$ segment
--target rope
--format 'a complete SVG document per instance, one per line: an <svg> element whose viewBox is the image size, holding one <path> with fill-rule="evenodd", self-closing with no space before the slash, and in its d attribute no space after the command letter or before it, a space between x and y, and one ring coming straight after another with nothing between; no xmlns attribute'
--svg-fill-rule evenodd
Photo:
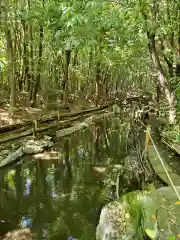
<svg viewBox="0 0 180 240"><path fill-rule="evenodd" d="M172 187L176 194L178 198L178 200L180 200L180 196L170 176L164 164L163 160L160 155L156 147L156 145L153 140L151 136L150 132L147 126L142 122L140 121L142 120L139 120L142 125L147 129L147 132L149 136L155 150L162 166L163 166L165 172L172 186Z"/></svg>

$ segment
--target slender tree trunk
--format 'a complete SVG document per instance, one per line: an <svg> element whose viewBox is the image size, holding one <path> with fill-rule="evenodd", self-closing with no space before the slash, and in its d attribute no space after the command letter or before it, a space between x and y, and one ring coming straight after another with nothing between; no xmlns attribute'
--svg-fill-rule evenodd
<svg viewBox="0 0 180 240"><path fill-rule="evenodd" d="M75 49L74 54L73 62L73 66L76 66L78 63L78 49Z"/></svg>
<svg viewBox="0 0 180 240"><path fill-rule="evenodd" d="M160 100L160 95L161 93L159 83L157 83L156 90L156 100L158 104Z"/></svg>
<svg viewBox="0 0 180 240"><path fill-rule="evenodd" d="M43 44L43 40L44 34L43 27L42 25L40 26L39 39L40 39L39 44L39 54L38 65L37 69L38 71L35 83L34 84L34 85L32 96L32 100L31 105L33 108L36 104L36 96L39 89L40 82L41 78L41 66L42 58Z"/></svg>
<svg viewBox="0 0 180 240"><path fill-rule="evenodd" d="M164 53L164 59L167 64L168 68L169 75L170 77L170 81L172 80L174 76L173 63L173 53L171 49L169 56L170 55L168 58ZM163 40L161 40L161 49L164 50L165 50L165 46L164 45ZM172 46L174 41L173 38L173 34L170 39L171 45Z"/></svg>
<svg viewBox="0 0 180 240"><path fill-rule="evenodd" d="M12 32L8 23L9 22L8 15L8 9L9 5L5 0L4 5L2 1L1 11L3 10L2 20L4 20L4 30L6 38L7 49L8 61L8 79L10 87L10 111L13 112L16 106L16 84L14 76L14 58L13 60L14 55L13 42L12 36Z"/></svg>
<svg viewBox="0 0 180 240"><path fill-rule="evenodd" d="M63 95L63 100L66 104L67 103L68 97L68 85L69 67L71 56L71 50L66 50L65 53L65 61L64 74L64 78L63 83L62 85L64 94Z"/></svg>
<svg viewBox="0 0 180 240"><path fill-rule="evenodd" d="M96 93L95 100L97 106L98 104L100 99L101 85L100 80L101 82L101 75L100 77L101 74L100 63L99 61L96 65L96 80L95 78L96 84Z"/></svg>
<svg viewBox="0 0 180 240"><path fill-rule="evenodd" d="M13 56L13 45L12 41L11 32L9 28L6 33L7 39L7 44L8 60L8 76L10 84L10 111L13 112L13 110L16 106L16 84L14 75Z"/></svg>
<svg viewBox="0 0 180 240"><path fill-rule="evenodd" d="M24 35L23 48L23 78L22 85L24 86L20 86L20 89L25 88L27 88L27 83L29 79L28 80L29 70L29 63L28 54L29 56L28 51L28 27L27 23L23 20L21 21L22 23Z"/></svg>
<svg viewBox="0 0 180 240"><path fill-rule="evenodd" d="M175 123L176 117L176 100L175 95L170 89L167 83L167 79L163 68L160 62L159 56L156 49L155 36L155 34L151 34L148 32L147 34L149 42L149 49L151 54L152 60L156 69L156 70L158 77L159 83L163 92L164 93L169 105L169 121L171 124Z"/></svg>
<svg viewBox="0 0 180 240"><path fill-rule="evenodd" d="M22 50L21 42L22 36L22 32L20 29L18 36L18 41L17 45L19 46L17 46L18 50L18 58L19 60L17 64L18 64L17 68L18 76L18 83L17 81L19 92L22 88L23 78L22 72L21 74L22 66L22 61L23 57Z"/></svg>
<svg viewBox="0 0 180 240"><path fill-rule="evenodd" d="M179 31L178 42L178 60L176 66L176 71L175 69L176 73L176 76L179 77L180 77L180 33Z"/></svg>
<svg viewBox="0 0 180 240"><path fill-rule="evenodd" d="M161 88L161 90L164 94L168 103L169 107L169 122L173 124L174 122L175 124L176 116L176 100L174 92L172 90L168 84L168 79L163 68L162 64L161 64L159 55L157 51L155 39L156 32L151 30L151 32L148 30L149 28L147 24L147 37L149 41L149 49L152 59L153 63L155 67L158 78L158 81ZM153 0L152 4L153 4L151 11L152 17L150 18L142 4L141 7L140 5L142 15L143 15L145 22L150 21L156 23L158 18L159 18L159 3L157 0ZM169 71L170 77L173 73L172 65L173 63L169 61L170 62L168 62L169 66ZM172 34L171 39L172 42L174 39ZM173 44L173 42L170 43ZM142 3L141 1L140 4Z"/></svg>
<svg viewBox="0 0 180 240"><path fill-rule="evenodd" d="M34 45L33 32L33 28L31 23L29 23L29 29L30 45L30 78L28 84L29 98L30 102L32 100L33 84L35 79L34 78L34 47L33 43ZM28 8L30 12L31 10L31 0L28 0Z"/></svg>

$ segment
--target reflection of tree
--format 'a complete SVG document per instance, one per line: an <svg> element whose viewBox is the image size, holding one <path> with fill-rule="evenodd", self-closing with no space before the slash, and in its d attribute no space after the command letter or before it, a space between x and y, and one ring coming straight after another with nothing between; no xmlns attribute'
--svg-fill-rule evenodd
<svg viewBox="0 0 180 240"><path fill-rule="evenodd" d="M42 239L43 229L47 235L47 239L67 239L67 235L71 235L82 240L93 240L99 212L98 211L102 203L100 200L100 195L102 188L102 184L99 184L99 178L92 170L93 163L101 163L106 164L110 158L114 162L118 162L121 157L124 153L124 133L120 131L119 125L111 122L100 122L81 133L77 133L66 139L61 139L59 151L61 156L64 156L63 161L57 160L42 161L42 160L34 162L30 161L25 165L18 165L14 170L6 171L0 175L0 214L12 220L15 226L20 222L23 216L32 219L32 226L38 235L38 239ZM29 193L25 194L27 180L30 182ZM110 131L112 124L115 131Z"/></svg>
<svg viewBox="0 0 180 240"><path fill-rule="evenodd" d="M100 154L101 152L101 133L100 129L101 131L100 127L96 127L96 131L94 145L95 150L94 152L93 163L96 164L97 162L101 162Z"/></svg>
<svg viewBox="0 0 180 240"><path fill-rule="evenodd" d="M18 219L19 212L18 208L19 204L16 197L15 180L14 176L16 171L14 170L10 170L8 175L6 170L1 170L0 173L0 220L0 235L2 235L7 231L9 231L17 227L18 223ZM10 201L7 201L10 195L11 198ZM8 208L8 212L7 210Z"/></svg>
<svg viewBox="0 0 180 240"><path fill-rule="evenodd" d="M70 141L69 139L65 139L64 147L65 157L65 174L64 172L65 176L64 174L65 185L64 189L66 189L67 193L70 193L71 192L72 184L72 173L71 169L70 156Z"/></svg>
<svg viewBox="0 0 180 240"><path fill-rule="evenodd" d="M38 161L40 162L36 162L36 167L35 190L35 194L34 198L36 198L36 202L35 215L33 224L34 226L38 226L38 232L37 230L38 239L42 239L43 231L43 226L44 222L50 222L53 220L54 216L55 213L52 205L51 196L51 188L48 184L46 180L46 177L48 174L47 170L44 165L42 161ZM48 212L47 210L48 208Z"/></svg>
<svg viewBox="0 0 180 240"><path fill-rule="evenodd" d="M22 196L23 190L22 186L23 187L22 185L23 181L22 177L23 177L21 173L21 166L20 164L16 166L15 176L15 180L16 196L18 204L19 205L23 204L22 203Z"/></svg>

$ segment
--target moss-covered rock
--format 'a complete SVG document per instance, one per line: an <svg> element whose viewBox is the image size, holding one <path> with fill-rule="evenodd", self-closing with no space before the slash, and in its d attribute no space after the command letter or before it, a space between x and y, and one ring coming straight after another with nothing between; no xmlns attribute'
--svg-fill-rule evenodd
<svg viewBox="0 0 180 240"><path fill-rule="evenodd" d="M103 208L101 212L99 223L97 228L96 237L97 240L109 240L113 239L120 240L126 239L127 240L139 240L143 239L143 235L146 234L151 239L157 239L164 240L170 237L175 236L177 239L180 238L180 201L178 201L177 195L171 187L163 187L157 190L147 191L134 191L126 194L118 201L110 203ZM177 191L180 192L180 187L177 187Z"/></svg>
<svg viewBox="0 0 180 240"><path fill-rule="evenodd" d="M172 236L179 237L180 239L180 201L178 201L178 199L177 195L174 190L170 187L163 187L155 191L153 191L147 195L142 199L141 198L142 206L142 210L143 214L141 219L141 223L143 228L150 238L151 239L158 239L162 240L170 238ZM180 187L176 187L177 190L180 194Z"/></svg>
<svg viewBox="0 0 180 240"><path fill-rule="evenodd" d="M139 193L141 196L141 191L136 191L125 195L120 201L116 201L112 202L107 205L102 209L99 222L96 233L96 239L99 240L108 240L112 239L127 240L136 240L141 239L142 234L139 228L140 224L141 216L141 212L139 198Z"/></svg>

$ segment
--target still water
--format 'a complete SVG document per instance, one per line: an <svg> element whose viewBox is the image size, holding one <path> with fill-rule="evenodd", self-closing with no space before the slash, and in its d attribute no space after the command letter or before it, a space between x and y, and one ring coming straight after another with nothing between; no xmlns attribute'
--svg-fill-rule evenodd
<svg viewBox="0 0 180 240"><path fill-rule="evenodd" d="M69 236L79 240L91 240L95 239L95 233L101 208L108 200L108 194L104 194L105 185L102 177L102 173L95 171L94 166L103 166L107 164L120 164L125 154L125 131L126 127L117 119L102 121L89 129L64 139L59 139L52 150L55 157L41 157L41 159L37 159L32 156L24 159L22 163L0 172L0 234L3 235L6 231L20 227L32 227L33 231L37 234L37 239L42 239L67 240Z"/></svg>

